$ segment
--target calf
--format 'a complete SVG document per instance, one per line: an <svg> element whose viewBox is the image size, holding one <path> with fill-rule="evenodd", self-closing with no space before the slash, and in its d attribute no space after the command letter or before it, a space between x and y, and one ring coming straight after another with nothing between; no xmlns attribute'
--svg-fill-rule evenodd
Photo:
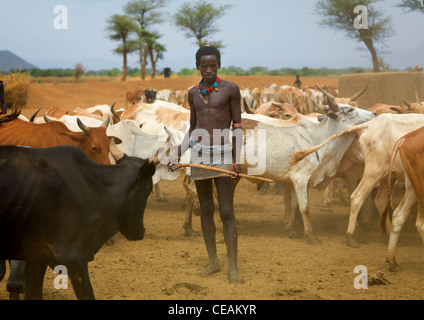
<svg viewBox="0 0 424 320"><path fill-rule="evenodd" d="M79 148L72 146L63 146L41 149L13 146L1 146L0 151L0 173L2 177L0 184L0 191L4 198L0 207L0 259L26 260L25 281L25 299L41 299L44 274L47 266L63 265L67 267L74 291L78 299L94 299L94 293L90 282L87 263L92 260L103 244L119 230L129 240L141 240L144 236L143 216L147 201L152 189L152 176L155 172L156 160L145 160L113 152L117 165L100 165L94 162Z"/></svg>

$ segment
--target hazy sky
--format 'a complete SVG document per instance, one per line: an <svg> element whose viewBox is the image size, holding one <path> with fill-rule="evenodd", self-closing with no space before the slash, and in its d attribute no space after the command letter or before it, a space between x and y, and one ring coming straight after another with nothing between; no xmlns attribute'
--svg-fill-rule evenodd
<svg viewBox="0 0 424 320"><path fill-rule="evenodd" d="M225 46L222 52L222 67L236 66L246 69L256 66L262 66L273 70L285 67L301 68L305 66L316 68L321 67L337 68L348 67L372 67L371 61L368 51L358 51L362 44L346 38L345 33L318 26L319 18L315 12L315 0L292 1L284 0L213 0L216 5L230 4L233 6L217 21L217 26L221 31L214 36L214 40L222 40ZM129 0L0 0L0 19L2 28L0 34L0 50L10 50L25 60L41 68L73 68L76 63L81 62L87 70L109 69L115 67L122 68L122 57L111 52L119 44L108 39L105 29L107 18L114 14L123 14L123 7ZM391 53L383 55L384 60L392 67L402 69L419 64L424 66L424 15L419 13L403 13L401 9L394 7L400 0L384 0L378 3L378 7L387 15L391 17L396 34L386 41ZM158 66L159 70L168 66L175 72L183 68L194 68L196 46L193 39L185 38L184 33L171 24L169 18L154 29L162 35L160 42L166 46L167 50ZM53 11L56 5L65 5L68 11L68 30L55 30L53 22L57 15ZM168 0L164 11L171 16L186 0ZM130 55L129 67L138 67L137 55Z"/></svg>

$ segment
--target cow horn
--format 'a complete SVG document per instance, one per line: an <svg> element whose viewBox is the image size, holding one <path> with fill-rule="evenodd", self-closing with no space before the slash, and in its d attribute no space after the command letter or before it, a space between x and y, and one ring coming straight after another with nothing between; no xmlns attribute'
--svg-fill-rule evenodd
<svg viewBox="0 0 424 320"><path fill-rule="evenodd" d="M320 85L317 85L319 89L327 98L329 97L334 100L335 98L334 96L322 89Z"/></svg>
<svg viewBox="0 0 424 320"><path fill-rule="evenodd" d="M156 155L148 159L149 162L153 162L156 167L159 163L160 163L158 155Z"/></svg>
<svg viewBox="0 0 424 320"><path fill-rule="evenodd" d="M327 97L328 103L328 105L331 111L335 112L339 111L339 107L337 103L330 97Z"/></svg>
<svg viewBox="0 0 424 320"><path fill-rule="evenodd" d="M255 113L251 107L249 106L248 105L246 100L243 96L244 109L245 108L246 113L250 114L254 114Z"/></svg>
<svg viewBox="0 0 424 320"><path fill-rule="evenodd" d="M77 124L78 126L84 133L89 134L89 127L82 123L82 122L78 117L77 120Z"/></svg>
<svg viewBox="0 0 424 320"><path fill-rule="evenodd" d="M114 108L115 107L116 101L111 105L110 111L111 109L111 112L114 116L119 117Z"/></svg>
<svg viewBox="0 0 424 320"><path fill-rule="evenodd" d="M29 121L30 122L34 122L34 120L36 116L41 109L40 107L31 117Z"/></svg>
<svg viewBox="0 0 424 320"><path fill-rule="evenodd" d="M282 104L280 103L272 102L271 104L275 107L281 110L282 108Z"/></svg>
<svg viewBox="0 0 424 320"><path fill-rule="evenodd" d="M110 147L109 149L110 153L116 162L121 159L124 155L124 154L116 144L114 138L111 138L110 143Z"/></svg>
<svg viewBox="0 0 424 320"><path fill-rule="evenodd" d="M43 116L45 122L47 123L52 121L45 113Z"/></svg>
<svg viewBox="0 0 424 320"><path fill-rule="evenodd" d="M313 100L312 101L313 105L316 110L321 113L326 113L326 107L324 105L318 104Z"/></svg>
<svg viewBox="0 0 424 320"><path fill-rule="evenodd" d="M169 137L173 136L173 132L170 130L165 126L164 125L164 129L166 133L167 133Z"/></svg>
<svg viewBox="0 0 424 320"><path fill-rule="evenodd" d="M351 97L350 98L351 101L356 101L356 99L360 97L367 89L368 85L366 86L364 86L366 87Z"/></svg>
<svg viewBox="0 0 424 320"><path fill-rule="evenodd" d="M403 99L404 102L406 106L410 109L411 109L411 104L407 101L405 100L407 99Z"/></svg>
<svg viewBox="0 0 424 320"><path fill-rule="evenodd" d="M108 116L104 122L103 121L102 126L105 126L103 127L107 128L110 122L110 117Z"/></svg>

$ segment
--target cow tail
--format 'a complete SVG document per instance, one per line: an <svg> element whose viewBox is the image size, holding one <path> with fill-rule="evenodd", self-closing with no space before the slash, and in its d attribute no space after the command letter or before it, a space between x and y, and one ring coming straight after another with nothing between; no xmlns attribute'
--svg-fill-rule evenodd
<svg viewBox="0 0 424 320"><path fill-rule="evenodd" d="M387 198L386 205L380 216L380 229L383 235L387 236L388 234L386 227L386 222L387 216L391 202L391 183L392 167L398 152L400 146L405 140L405 138L400 138L396 143L393 149L393 150L389 164L388 172L387 173Z"/></svg>
<svg viewBox="0 0 424 320"><path fill-rule="evenodd" d="M324 141L324 142L313 147L311 147L301 151L299 151L293 154L290 161L290 165L293 166L302 160L307 156L312 153L315 152L333 140L345 134L354 132L358 132L363 129L367 128L370 125L367 123L366 123L354 126L345 129L331 136Z"/></svg>

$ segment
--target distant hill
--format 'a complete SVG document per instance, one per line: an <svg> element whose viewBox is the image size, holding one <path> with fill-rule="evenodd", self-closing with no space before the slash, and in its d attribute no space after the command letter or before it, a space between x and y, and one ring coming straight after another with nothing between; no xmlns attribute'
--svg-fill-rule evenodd
<svg viewBox="0 0 424 320"><path fill-rule="evenodd" d="M0 49L0 71L4 71L7 72L11 70L9 69L32 69L37 68L37 67L25 61L16 55L11 52L7 50L1 51Z"/></svg>

